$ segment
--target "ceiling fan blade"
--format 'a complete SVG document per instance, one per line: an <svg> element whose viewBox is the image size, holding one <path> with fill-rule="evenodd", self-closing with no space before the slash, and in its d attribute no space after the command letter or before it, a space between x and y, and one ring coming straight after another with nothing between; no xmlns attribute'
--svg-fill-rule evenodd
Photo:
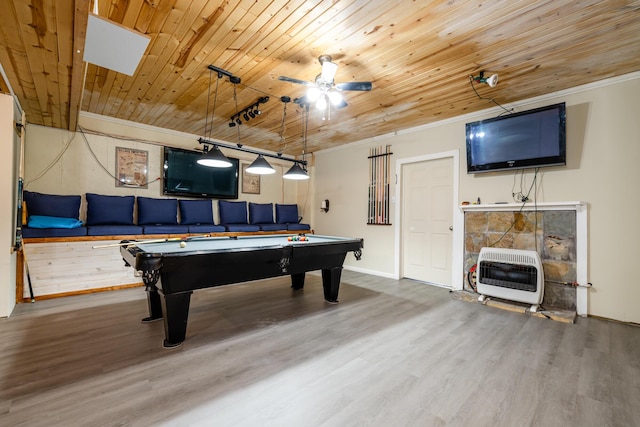
<svg viewBox="0 0 640 427"><path fill-rule="evenodd" d="M335 85L337 89L341 90L352 91L370 91L372 88L372 82L346 82L344 83L339 83Z"/></svg>
<svg viewBox="0 0 640 427"><path fill-rule="evenodd" d="M302 107L308 106L310 105L310 101L307 99L306 95L301 96L303 97L296 98L293 100L293 104L294 103L301 106Z"/></svg>
<svg viewBox="0 0 640 427"><path fill-rule="evenodd" d="M290 83L299 84L310 86L312 86L315 84L314 83L301 80L284 76L280 76L277 78L281 81L290 82Z"/></svg>
<svg viewBox="0 0 640 427"><path fill-rule="evenodd" d="M337 109L341 109L344 108L348 106L348 103L343 99L340 103L335 106Z"/></svg>

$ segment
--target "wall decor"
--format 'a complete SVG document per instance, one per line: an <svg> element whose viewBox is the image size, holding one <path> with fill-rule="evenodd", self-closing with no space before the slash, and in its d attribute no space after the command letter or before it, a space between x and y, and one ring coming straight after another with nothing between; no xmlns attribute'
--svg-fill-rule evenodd
<svg viewBox="0 0 640 427"><path fill-rule="evenodd" d="M146 151L121 147L116 147L116 187L127 187L148 188L148 152Z"/></svg>
<svg viewBox="0 0 640 427"><path fill-rule="evenodd" d="M246 170L250 165L242 163L242 193L251 194L260 194L260 175L248 173Z"/></svg>

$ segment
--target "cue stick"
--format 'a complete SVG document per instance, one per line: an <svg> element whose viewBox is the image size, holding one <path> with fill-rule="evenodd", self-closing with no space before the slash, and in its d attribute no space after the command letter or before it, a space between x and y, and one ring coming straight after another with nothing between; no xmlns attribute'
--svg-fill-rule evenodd
<svg viewBox="0 0 640 427"><path fill-rule="evenodd" d="M136 246L140 244L153 243L159 243L175 241L189 240L197 238L202 238L211 237L211 234L200 235L192 236L184 238L180 237L159 239L155 239L138 241L132 241L92 246L93 249L98 249L115 247L126 246Z"/></svg>
<svg viewBox="0 0 640 427"><path fill-rule="evenodd" d="M375 200L374 202L375 195L374 184L375 186L374 167L374 149L370 147L370 152L371 156L370 161L370 183L369 188L370 192L369 203L369 222L374 224L374 220Z"/></svg>

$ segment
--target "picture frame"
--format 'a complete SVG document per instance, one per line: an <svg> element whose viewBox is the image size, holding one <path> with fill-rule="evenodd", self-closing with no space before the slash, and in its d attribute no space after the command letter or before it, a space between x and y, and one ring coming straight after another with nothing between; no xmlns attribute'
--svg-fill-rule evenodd
<svg viewBox="0 0 640 427"><path fill-rule="evenodd" d="M249 166L249 164L242 163L241 167L242 175L242 193L249 194L260 194L260 175L248 173L246 170Z"/></svg>
<svg viewBox="0 0 640 427"><path fill-rule="evenodd" d="M115 176L116 180L116 187L125 187L148 188L148 153L147 151L121 147L116 147L116 172Z"/></svg>

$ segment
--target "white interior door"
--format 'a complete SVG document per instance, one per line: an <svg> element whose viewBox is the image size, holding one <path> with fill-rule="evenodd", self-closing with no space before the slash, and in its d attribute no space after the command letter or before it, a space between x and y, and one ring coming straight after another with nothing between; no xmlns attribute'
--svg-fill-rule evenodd
<svg viewBox="0 0 640 427"><path fill-rule="evenodd" d="M453 158L448 157L402 165L402 231L401 235L402 267L402 276L413 279L445 286L451 286L451 259L453 215L452 211L453 195Z"/></svg>

